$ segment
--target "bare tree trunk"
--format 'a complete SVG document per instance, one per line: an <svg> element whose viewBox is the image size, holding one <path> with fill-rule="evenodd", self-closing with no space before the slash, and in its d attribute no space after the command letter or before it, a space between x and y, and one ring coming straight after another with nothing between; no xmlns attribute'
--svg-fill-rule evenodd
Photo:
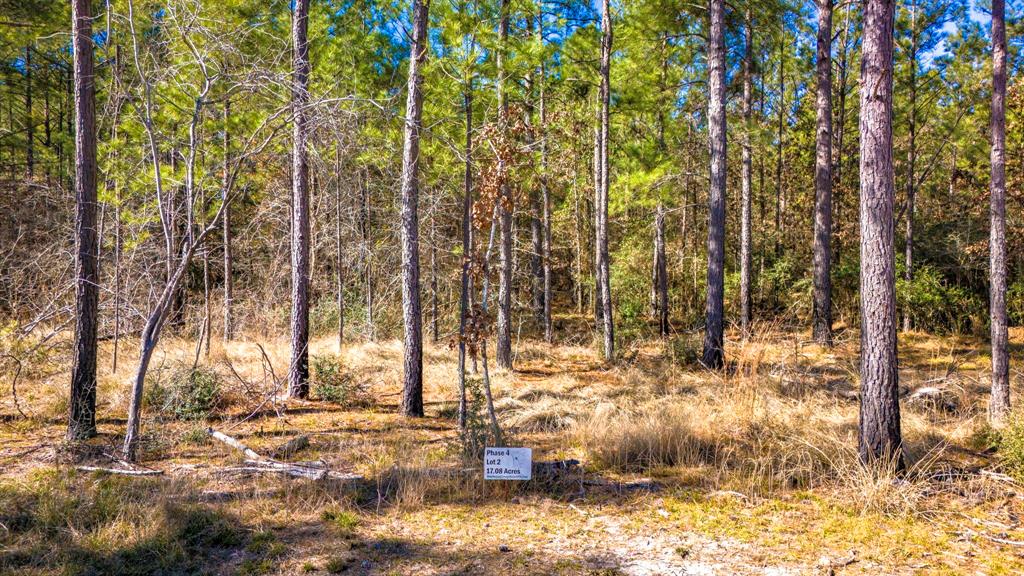
<svg viewBox="0 0 1024 576"><path fill-rule="evenodd" d="M228 172L230 148L230 101L226 99L224 107L223 147L224 159L224 168L222 188L222 202L225 206L222 229L224 278L224 329L223 336L225 344L234 338L234 329L232 317L233 293L233 275L230 207L227 202L228 186Z"/></svg>
<svg viewBox="0 0 1024 576"><path fill-rule="evenodd" d="M866 0L864 4L863 51L861 66L860 163L860 223L861 360L860 364L861 392L859 434L859 454L863 464L872 465L893 463L899 468L903 468L903 460L898 393L894 252L892 126L893 36L894 0Z"/></svg>
<svg viewBox="0 0 1024 576"><path fill-rule="evenodd" d="M540 68L539 92L540 106L540 123L541 155L540 166L542 214L542 249L543 301L542 319L545 341L551 344L553 337L552 317L551 256L551 203L547 176L548 158L548 149L546 131L546 100L545 96L546 78L545 66L542 61ZM538 29L541 46L544 45L543 11L539 14Z"/></svg>
<svg viewBox="0 0 1024 576"><path fill-rule="evenodd" d="M115 194L115 205L114 216L115 224L113 294L113 300L114 330L112 348L112 372L116 374L118 369L118 362L121 326L121 261L123 249L123 241L121 215L122 196L120 183L115 179L113 183ZM120 90L121 50L119 44L115 48L115 59L112 73L114 77L114 90ZM49 104L48 89L46 93L47 120L45 126L46 147L50 148ZM111 127L111 140L116 142L119 124L120 103L119 101L117 114ZM47 163L47 177L48 183L50 169ZM115 97L121 99L122 95L118 93ZM115 164L119 154L115 152Z"/></svg>
<svg viewBox="0 0 1024 576"><path fill-rule="evenodd" d="M708 64L709 108L708 117L710 148L710 179L711 185L709 203L708 250L706 321L702 362L710 368L721 368L724 364L724 269L725 247L726 170L725 60L724 27L724 0L709 0L710 24L708 51Z"/></svg>
<svg viewBox="0 0 1024 576"><path fill-rule="evenodd" d="M744 42L742 110L744 126L742 150L741 195L740 274L740 317L741 329L744 339L750 335L751 323L751 260L752 238L751 221L752 195L752 160L751 139L752 125L751 121L752 91L753 25L750 8L747 6L744 17Z"/></svg>
<svg viewBox="0 0 1024 576"><path fill-rule="evenodd" d="M205 233L194 243L187 241L182 255L148 317L142 332L139 363L134 380L130 400L126 434L123 447L123 457L129 461L135 461L139 444L141 421L141 411L145 378L164 325L171 313L177 293L197 247L204 237Z"/></svg>
<svg viewBox="0 0 1024 576"><path fill-rule="evenodd" d="M371 241L373 224L371 204L371 194L365 171L361 182L362 200L362 243L365 289L365 317L366 337L371 342L375 340L374 310L374 282L372 262L373 254Z"/></svg>
<svg viewBox="0 0 1024 576"><path fill-rule="evenodd" d="M609 0L604 0L602 14L601 71L601 83L600 94L601 104L600 127L600 170L601 204L597 208L599 226L597 231L599 265L598 276L601 289L600 293L603 324L603 341L604 357L606 361L614 361L614 329L610 282L610 259L608 243L608 209L610 178L609 147L610 70L613 35Z"/></svg>
<svg viewBox="0 0 1024 576"><path fill-rule="evenodd" d="M909 102L909 137L908 148L907 191L905 249L905 262L904 279L909 284L913 279L913 256L914 216L916 209L916 163L917 149L916 145L917 125L917 74L918 32L916 27L917 11L916 3L911 3L911 44L908 56ZM903 313L903 330L908 332L911 328L911 318L910 311L905 309Z"/></svg>
<svg viewBox="0 0 1024 576"><path fill-rule="evenodd" d="M600 256L599 251L600 241L599 237L600 219L598 207L603 205L601 178L601 136L600 125L594 127L594 139L593 178L594 183L593 222L594 241L593 250L593 273L594 287L591 298L595 317L595 329L599 329L603 324L603 309L602 305L603 299L601 295L602 287L599 275L600 265ZM598 115L600 109L598 104Z"/></svg>
<svg viewBox="0 0 1024 576"><path fill-rule="evenodd" d="M656 209L655 219L654 266L654 282L656 318L659 328L659 334L664 337L668 335L669 329L668 288L667 263L665 249L665 213L663 205L659 202Z"/></svg>
<svg viewBox="0 0 1024 576"><path fill-rule="evenodd" d="M815 179L815 206L813 247L814 287L813 310L813 334L815 341L824 346L832 346L831 273L832 180L831 168L832 160L832 82L831 65L832 18L833 0L817 0L818 20L817 45L817 125Z"/></svg>
<svg viewBox="0 0 1024 576"><path fill-rule="evenodd" d="M33 115L32 88L32 71L31 46L26 46L24 50L25 56L25 77L26 81L25 94L26 132L27 130L26 141L27 145L26 150L26 156L27 174L30 179L34 176L34 152L35 128Z"/></svg>
<svg viewBox="0 0 1024 576"><path fill-rule="evenodd" d="M836 140L834 150L836 154L834 171L833 169L835 204L834 233L834 258L833 267L839 267L843 248L841 244L843 225L841 193L842 195L844 188L842 179L845 155L845 133L847 114L846 104L848 88L849 40L851 25L850 15L853 4L847 4L846 8L841 53L838 64L840 73L838 86L839 100L837 114L837 126L832 130Z"/></svg>
<svg viewBox="0 0 1024 576"><path fill-rule="evenodd" d="M584 227L581 216L580 197L580 192L578 187L574 186L573 194L574 198L574 234L575 256L574 261L575 265L576 293L576 313L582 316L584 304L584 281L583 258L584 249L582 228Z"/></svg>
<svg viewBox="0 0 1024 576"><path fill-rule="evenodd" d="M786 114L785 91L784 41L785 37L785 28L783 24L781 31L779 49L779 62L778 77L779 89L777 119L777 145L776 168L775 215L775 256L779 258L782 254L782 245L784 228L783 211L783 188L784 146L784 131Z"/></svg>
<svg viewBox="0 0 1024 576"><path fill-rule="evenodd" d="M435 345L438 341L440 336L439 331L439 305L438 276L437 263L436 212L431 212L430 217L430 280L431 302L431 342Z"/></svg>
<svg viewBox="0 0 1024 576"><path fill-rule="evenodd" d="M427 55L427 35L429 0L413 0L413 33L410 53L404 136L401 206L402 270L403 317L404 321L404 384L401 410L403 415L420 417L424 415L422 372L422 314L420 298L419 236L418 210L419 183L418 179L419 157L419 142L422 119L422 75L421 68Z"/></svg>
<svg viewBox="0 0 1024 576"><path fill-rule="evenodd" d="M467 422L466 370L467 340L466 328L471 306L471 269L473 258L472 211L473 207L472 186L472 158L473 148L472 125L472 110L473 94L472 77L466 84L464 99L465 124L464 173L464 188L462 222L462 261L460 303L459 344L458 348L459 358L458 370L459 386L459 404L458 421L459 429L465 431Z"/></svg>
<svg viewBox="0 0 1024 576"><path fill-rule="evenodd" d="M498 297L496 361L500 368L512 369L511 336L511 308L514 259L512 229L512 200L509 186L503 179L500 185L502 200L499 207L499 218L501 237L499 256L499 284ZM508 0L501 0L499 30L499 47L497 57L498 79L497 83L499 106L499 126L503 135L507 132L508 114L505 62L509 21L509 11ZM499 172L503 173L504 169L499 167Z"/></svg>
<svg viewBox="0 0 1024 576"><path fill-rule="evenodd" d="M96 210L97 204L96 167L95 85L90 5L89 0L74 0L72 4L72 24L75 130L76 260L76 309L75 340L67 434L69 439L84 439L96 435L95 411L96 401L97 326L98 316L99 274Z"/></svg>
<svg viewBox="0 0 1024 576"><path fill-rule="evenodd" d="M210 354L210 342L212 338L211 328L212 323L210 295L210 270L209 247L204 247L203 252L203 284L204 306L204 315L201 330L201 342L203 345L203 353L207 358ZM205 191L200 195L203 197L200 202L200 206L205 206Z"/></svg>
<svg viewBox="0 0 1024 576"><path fill-rule="evenodd" d="M484 392L487 411L495 446L504 446L502 431L495 412L489 372L487 348L487 338L482 338L480 342L480 349ZM495 240L495 227L494 222L498 217L499 206L495 205L492 215L492 219L487 246L484 252L481 266L482 270L481 309L483 315L487 317L490 280L490 258ZM498 203L502 202L499 196Z"/></svg>
<svg viewBox="0 0 1024 576"><path fill-rule="evenodd" d="M990 262L990 306L992 374L990 409L990 419L998 425L1005 419L1010 410L1008 339L1006 299L1007 282L1006 243L1006 229L1005 122L1006 58L1005 0L992 0L992 13L993 84L991 110L991 199Z"/></svg>
<svg viewBox="0 0 1024 576"><path fill-rule="evenodd" d="M293 72L292 87L293 141L292 224L291 228L292 298L291 327L292 349L289 371L289 395L300 398L307 398L309 390L308 378L310 250L309 189L309 175L306 150L307 128L308 81L310 72L309 51L307 37L309 0L295 0L292 31L293 39Z"/></svg>
<svg viewBox="0 0 1024 576"><path fill-rule="evenodd" d="M531 193L530 221L531 244L530 261L531 287L531 302L533 315L539 327L543 329L545 320L544 287L544 180L542 168L538 167L538 188ZM539 113L542 90L539 85L543 82L541 66L534 69L529 81L529 90L532 99L527 101L526 107L529 121L534 129L530 132L536 140L528 143L532 149L543 136L538 136L544 129ZM542 42L541 27L542 14L538 14L536 31L538 42ZM533 29L533 17L527 16L527 29Z"/></svg>
<svg viewBox="0 0 1024 576"><path fill-rule="evenodd" d="M336 185L336 194L335 217L336 271L338 322L337 336L338 340L338 350L340 354L344 343L345 313L344 286L345 282L342 236L342 184L341 141L336 142L335 161Z"/></svg>

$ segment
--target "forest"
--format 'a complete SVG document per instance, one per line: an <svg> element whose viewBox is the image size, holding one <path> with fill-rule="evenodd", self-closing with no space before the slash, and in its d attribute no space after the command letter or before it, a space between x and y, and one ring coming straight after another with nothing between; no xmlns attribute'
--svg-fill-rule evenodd
<svg viewBox="0 0 1024 576"><path fill-rule="evenodd" d="M0 575L494 574L579 575L1010 575L1024 571L1024 288L1024 2L982 0L0 0Z"/></svg>

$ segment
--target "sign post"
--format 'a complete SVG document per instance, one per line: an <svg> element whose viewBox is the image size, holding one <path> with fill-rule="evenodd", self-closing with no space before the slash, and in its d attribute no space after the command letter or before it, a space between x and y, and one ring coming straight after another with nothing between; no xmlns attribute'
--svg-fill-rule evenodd
<svg viewBox="0 0 1024 576"><path fill-rule="evenodd" d="M484 480L530 480L532 476L532 448L486 447L484 455Z"/></svg>

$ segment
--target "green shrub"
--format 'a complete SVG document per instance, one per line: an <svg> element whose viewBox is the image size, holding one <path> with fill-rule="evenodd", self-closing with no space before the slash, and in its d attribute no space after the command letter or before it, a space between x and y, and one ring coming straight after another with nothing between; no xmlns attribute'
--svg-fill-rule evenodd
<svg viewBox="0 0 1024 576"><path fill-rule="evenodd" d="M321 516L322 520L332 526L340 535L345 536L351 535L360 524L360 519L355 513L345 510L340 510L331 509L324 510Z"/></svg>
<svg viewBox="0 0 1024 576"><path fill-rule="evenodd" d="M207 418L219 406L221 399L221 388L220 375L211 369L200 366L195 367L183 366L172 373L166 385L156 382L145 392L144 403L167 416L182 420L201 420Z"/></svg>
<svg viewBox="0 0 1024 576"><path fill-rule="evenodd" d="M1010 325L1016 326L1024 325L1024 277L1020 277L1008 287L1006 299Z"/></svg>
<svg viewBox="0 0 1024 576"><path fill-rule="evenodd" d="M703 346L702 336L698 334L683 333L672 337L669 341L667 351L673 363L680 366L693 366L697 364L701 357Z"/></svg>
<svg viewBox="0 0 1024 576"><path fill-rule="evenodd" d="M310 328L311 332L316 335L332 333L337 331L339 312L336 300L326 298L322 298L311 308L309 316Z"/></svg>
<svg viewBox="0 0 1024 576"><path fill-rule="evenodd" d="M1018 480L1024 481L1024 414L1016 412L1011 415L1006 424L998 433L998 453L1003 466L1007 473Z"/></svg>
<svg viewBox="0 0 1024 576"><path fill-rule="evenodd" d="M969 332L979 328L983 321L977 320L984 317L983 304L980 298L965 288L948 282L936 269L926 265L915 268L911 281L904 280L904 263L897 261L896 291L901 313L910 315L912 325L918 329L932 331Z"/></svg>
<svg viewBox="0 0 1024 576"><path fill-rule="evenodd" d="M310 361L313 389L313 395L318 399L346 406L353 405L363 400L363 389L344 369L339 359L333 356L311 356Z"/></svg>

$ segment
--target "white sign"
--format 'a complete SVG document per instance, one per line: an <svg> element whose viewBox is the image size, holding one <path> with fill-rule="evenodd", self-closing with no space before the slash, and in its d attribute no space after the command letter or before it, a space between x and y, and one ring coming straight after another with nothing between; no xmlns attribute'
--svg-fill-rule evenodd
<svg viewBox="0 0 1024 576"><path fill-rule="evenodd" d="M493 448L487 447L484 454L484 480L530 480L532 476L532 448Z"/></svg>

